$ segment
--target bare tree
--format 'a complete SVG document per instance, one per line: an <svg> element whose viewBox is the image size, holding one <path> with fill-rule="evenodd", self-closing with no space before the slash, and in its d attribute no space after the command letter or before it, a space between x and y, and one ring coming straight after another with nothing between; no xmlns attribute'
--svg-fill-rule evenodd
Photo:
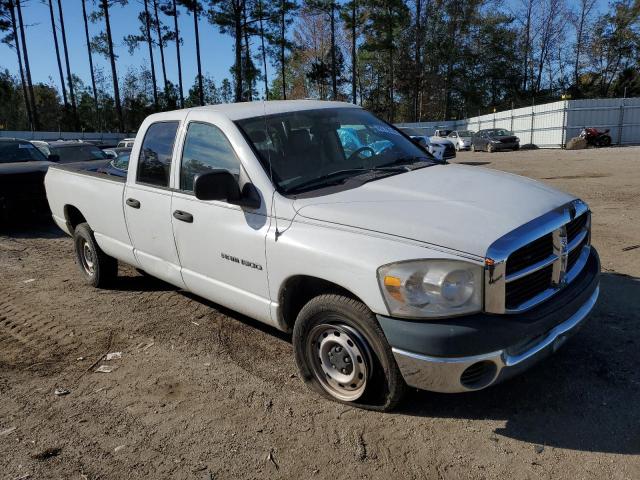
<svg viewBox="0 0 640 480"><path fill-rule="evenodd" d="M591 23L590 18L596 4L597 0L578 0L573 12L571 12L570 19L575 29L574 66L574 83L577 89L578 88L581 63L582 48L587 36L586 32Z"/></svg>
<svg viewBox="0 0 640 480"><path fill-rule="evenodd" d="M89 63L91 78L95 112L98 125L100 124L100 118L96 84L95 75L93 63L93 58L90 39L88 26L88 22L86 10L85 0L81 0L85 32L86 42L87 46Z"/></svg>
<svg viewBox="0 0 640 480"><path fill-rule="evenodd" d="M67 72L67 77L74 122L76 130L80 129L79 119L77 113L77 108L73 80L71 73L66 36L66 31L62 7L61 0L58 0L58 6L63 46L65 61Z"/></svg>
<svg viewBox="0 0 640 480"><path fill-rule="evenodd" d="M65 107L68 107L68 103L67 94L65 86L65 81L63 73L58 41L57 35L57 31L55 23L55 19L52 0L49 0L48 2L51 24L52 31L56 55L57 62L61 85L61 90L63 97L63 102Z"/></svg>
<svg viewBox="0 0 640 480"><path fill-rule="evenodd" d="M18 15L18 23L22 45L22 49L24 57L24 62L26 74L28 91L29 93L30 102L32 109L32 117L33 123L32 127L36 130L40 130L40 126L38 117L37 106L35 98L28 56L28 51L26 43L26 38L24 24L23 20L20 0L16 0L16 4Z"/></svg>

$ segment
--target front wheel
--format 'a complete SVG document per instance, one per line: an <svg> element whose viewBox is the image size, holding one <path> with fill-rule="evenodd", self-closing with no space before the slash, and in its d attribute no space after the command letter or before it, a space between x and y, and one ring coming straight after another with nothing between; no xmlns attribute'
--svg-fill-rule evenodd
<svg viewBox="0 0 640 480"><path fill-rule="evenodd" d="M96 242L94 237L93 232L87 223L82 223L77 226L74 231L74 245L77 263L87 283L95 287L101 288L110 284L117 276L117 260L109 256L102 251Z"/></svg>
<svg viewBox="0 0 640 480"><path fill-rule="evenodd" d="M296 361L301 377L311 389L330 399L363 408L381 411L388 411L394 408L403 396L406 386L394 358L390 347L373 313L361 302L344 296L328 294L316 297L307 303L299 313L293 332L293 343Z"/></svg>
<svg viewBox="0 0 640 480"><path fill-rule="evenodd" d="M495 151L495 148L490 142L487 146L487 152L492 153L496 152Z"/></svg>
<svg viewBox="0 0 640 480"><path fill-rule="evenodd" d="M476 149L474 144L472 142L471 146L471 150L472 152L476 152Z"/></svg>

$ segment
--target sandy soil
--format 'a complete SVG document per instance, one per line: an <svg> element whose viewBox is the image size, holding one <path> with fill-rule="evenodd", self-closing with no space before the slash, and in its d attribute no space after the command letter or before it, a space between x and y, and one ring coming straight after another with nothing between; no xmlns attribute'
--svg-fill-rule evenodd
<svg viewBox="0 0 640 480"><path fill-rule="evenodd" d="M593 241L603 261L602 297L589 325L556 355L519 378L481 392L451 396L412 391L397 413L381 414L352 409L318 398L298 380L288 336L121 266L119 283L113 290L95 290L84 285L73 262L71 241L45 220L13 228L0 234L0 479L73 479L166 478L189 479L283 478L414 478L437 479L483 478L640 479L640 281L640 147L581 151L538 151L507 153L460 153L457 162L496 168L537 178L584 198L593 208ZM98 361L105 352L122 352L121 359ZM114 367L112 373L94 373L97 365ZM55 396L56 387L71 391L67 395Z"/></svg>

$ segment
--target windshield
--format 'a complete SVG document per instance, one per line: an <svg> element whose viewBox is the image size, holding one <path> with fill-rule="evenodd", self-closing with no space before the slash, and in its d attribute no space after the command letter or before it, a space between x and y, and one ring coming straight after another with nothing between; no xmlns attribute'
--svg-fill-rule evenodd
<svg viewBox="0 0 640 480"><path fill-rule="evenodd" d="M458 134L461 137L471 137L475 135L475 133L474 131L466 130L464 131L459 131Z"/></svg>
<svg viewBox="0 0 640 480"><path fill-rule="evenodd" d="M401 127L400 130L404 133L410 136L425 136L426 134L425 132L415 128L405 127Z"/></svg>
<svg viewBox="0 0 640 480"><path fill-rule="evenodd" d="M491 130L487 133L492 136L511 136L513 135L512 132L504 129L494 129L496 130Z"/></svg>
<svg viewBox="0 0 640 480"><path fill-rule="evenodd" d="M333 182L379 168L416 162L437 162L434 158L393 127L378 119L367 111L356 108L329 108L314 110L307 110L239 120L237 124L255 148L265 169L269 173L278 189L285 193L291 193L305 186L307 190L321 188Z"/></svg>
<svg viewBox="0 0 640 480"><path fill-rule="evenodd" d="M106 154L96 146L85 144L80 144L76 145L58 146L52 145L50 148L53 154L59 155L61 163L68 163L92 160L100 160L108 158Z"/></svg>
<svg viewBox="0 0 640 480"><path fill-rule="evenodd" d="M39 161L46 160L46 158L34 145L29 142L23 141L0 141L0 163L26 162L29 161Z"/></svg>
<svg viewBox="0 0 640 480"><path fill-rule="evenodd" d="M128 168L130 153L120 153L116 159L115 159L111 162L113 167L117 169L126 171Z"/></svg>

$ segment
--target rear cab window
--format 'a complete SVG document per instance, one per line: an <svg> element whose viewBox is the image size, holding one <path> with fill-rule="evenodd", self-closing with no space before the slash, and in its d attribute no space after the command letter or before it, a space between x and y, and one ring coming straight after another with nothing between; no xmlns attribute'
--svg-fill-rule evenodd
<svg viewBox="0 0 640 480"><path fill-rule="evenodd" d="M145 135L139 155L136 179L136 183L146 184L158 187L168 188L169 186L171 163L173 151L177 130L179 125L179 121L165 121L151 124L146 131Z"/></svg>

